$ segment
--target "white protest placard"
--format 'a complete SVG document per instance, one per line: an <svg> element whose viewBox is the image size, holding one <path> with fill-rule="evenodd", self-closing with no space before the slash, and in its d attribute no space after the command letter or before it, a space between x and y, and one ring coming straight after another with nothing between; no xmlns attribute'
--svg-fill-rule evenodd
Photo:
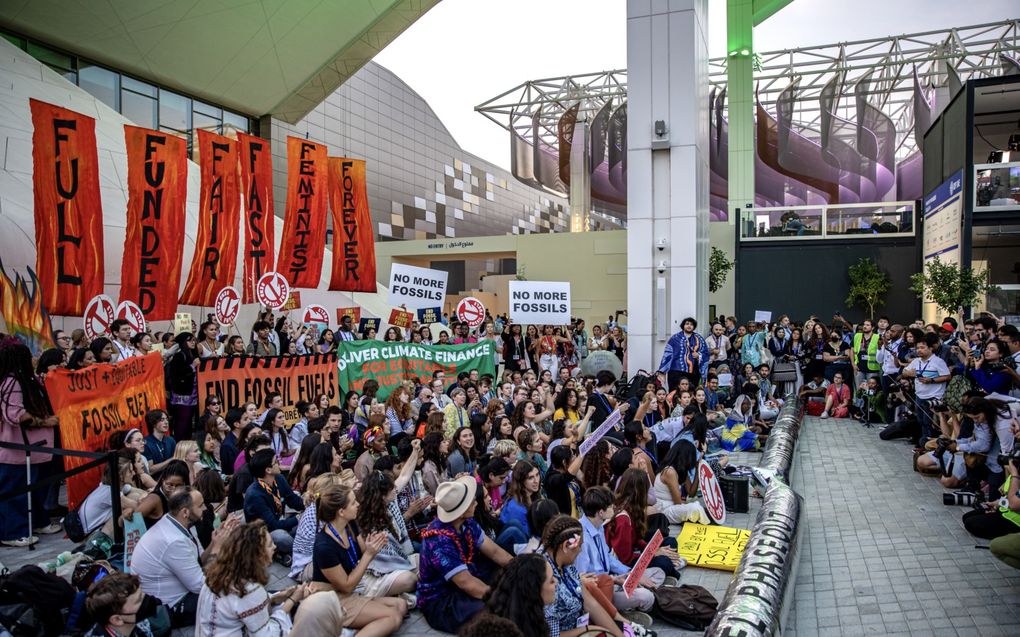
<svg viewBox="0 0 1020 637"><path fill-rule="evenodd" d="M510 318L515 323L530 324L568 325L571 317L570 282L527 281L511 280L509 284L509 302Z"/></svg>
<svg viewBox="0 0 1020 637"><path fill-rule="evenodd" d="M595 431L588 435L579 447L579 454L583 456L612 428L618 425L622 419L622 413L618 410L614 410Z"/></svg>
<svg viewBox="0 0 1020 637"><path fill-rule="evenodd" d="M411 309L442 307L446 293L448 272L394 263L391 267L388 304L394 307L404 306Z"/></svg>
<svg viewBox="0 0 1020 637"><path fill-rule="evenodd" d="M772 311L757 310L755 311L754 322L757 323L770 323L772 318Z"/></svg>

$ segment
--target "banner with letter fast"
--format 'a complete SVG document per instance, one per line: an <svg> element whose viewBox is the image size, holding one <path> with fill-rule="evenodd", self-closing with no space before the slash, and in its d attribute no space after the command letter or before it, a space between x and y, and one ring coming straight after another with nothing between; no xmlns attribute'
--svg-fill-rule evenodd
<svg viewBox="0 0 1020 637"><path fill-rule="evenodd" d="M147 411L154 409L165 409L164 373L161 354L151 353L145 356L133 357L114 364L97 364L82 370L72 371L60 368L46 375L45 384L48 396L59 421L61 445L65 449L95 452L105 450L109 436L113 431L139 428L145 435L144 417ZM98 467L67 478L68 507L72 509L82 502L99 483L102 469ZM69 470L90 462L87 458L64 456L65 469Z"/></svg>
<svg viewBox="0 0 1020 637"><path fill-rule="evenodd" d="M137 303L148 322L172 319L176 311L182 265L186 203L187 173L186 140L175 135L138 127L125 125L128 172L128 198L122 268L120 301L128 300Z"/></svg>
<svg viewBox="0 0 1020 637"><path fill-rule="evenodd" d="M200 405L204 405L207 398L214 395L220 398L224 406L223 413L232 408L239 408L249 401L263 406L266 393L273 392L281 393L288 427L300 419L295 406L298 401L313 402L319 394L326 394L331 405L338 405L336 354L332 353L292 356L262 357L239 356L201 359L198 369L198 400Z"/></svg>
<svg viewBox="0 0 1020 637"><path fill-rule="evenodd" d="M377 292L374 240L367 196L366 175L366 162L362 160L329 157L329 193L334 234L332 271L329 290L372 292Z"/></svg>
<svg viewBox="0 0 1020 637"><path fill-rule="evenodd" d="M272 177L272 159L269 142L254 136L238 133L238 147L240 164L241 188L244 204L244 235L242 303L252 303L256 301L255 286L260 277L268 272L274 271L274 211Z"/></svg>
<svg viewBox="0 0 1020 637"><path fill-rule="evenodd" d="M345 392L349 390L361 391L365 381L373 379L379 383L378 400L384 400L395 387L414 376L424 379L431 377L434 370L443 370L451 383L460 372L478 370L479 375L495 375L494 348L492 341L488 340L473 344L455 345L427 345L404 342L383 342L375 340L340 342L337 351L340 387Z"/></svg>
<svg viewBox="0 0 1020 637"><path fill-rule="evenodd" d="M411 309L442 307L446 294L448 273L444 271L393 263L390 275L388 304L394 307L406 306Z"/></svg>
<svg viewBox="0 0 1020 637"><path fill-rule="evenodd" d="M328 159L326 146L302 138L288 137L287 143L288 163L287 200L283 234L277 271L284 275L292 287L317 288L319 284L325 247L327 205L328 201Z"/></svg>
<svg viewBox="0 0 1020 637"><path fill-rule="evenodd" d="M37 253L36 270L42 293L42 304L51 315L80 316L91 298L103 292L104 267L103 220L99 183L98 160L94 118L40 101L29 99L34 130L32 141L35 237Z"/></svg>
<svg viewBox="0 0 1020 637"><path fill-rule="evenodd" d="M510 306L509 311L511 320L516 323L532 324L568 325L571 317L570 282L554 282L510 280L509 285Z"/></svg>
<svg viewBox="0 0 1020 637"><path fill-rule="evenodd" d="M187 282L180 299L181 304L207 307L213 306L219 290L233 283L235 274L240 204L237 145L233 140L199 128L197 135L201 180L198 230L195 250Z"/></svg>

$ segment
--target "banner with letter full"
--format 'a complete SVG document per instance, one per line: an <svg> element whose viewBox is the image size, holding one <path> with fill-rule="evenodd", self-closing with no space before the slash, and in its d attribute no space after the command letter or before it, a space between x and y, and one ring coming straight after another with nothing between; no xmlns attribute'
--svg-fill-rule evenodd
<svg viewBox="0 0 1020 637"><path fill-rule="evenodd" d="M274 211L272 177L272 159L269 142L254 136L238 133L238 150L241 169L241 188L244 204L244 237L242 293L243 303L255 303L255 286L260 277L266 273L274 270Z"/></svg>
<svg viewBox="0 0 1020 637"><path fill-rule="evenodd" d="M209 396L218 396L224 405L223 413L232 408L238 408L250 401L262 406L266 394L270 392L280 393L283 399L285 415L288 427L292 425L300 418L295 406L298 401L313 402L318 395L327 394L330 405L338 405L338 398L336 358L334 353L292 356L262 357L230 357L201 359L198 369L198 402L203 406Z"/></svg>
<svg viewBox="0 0 1020 637"><path fill-rule="evenodd" d="M405 306L410 309L427 308L431 307L442 306L446 294L448 273L444 271L392 263L389 284L389 291L388 304L394 307Z"/></svg>
<svg viewBox="0 0 1020 637"><path fill-rule="evenodd" d="M296 137L288 137L287 144L288 170L286 212L277 271L284 275L293 287L317 288L319 284L325 247L327 206L328 202L328 165L327 146Z"/></svg>
<svg viewBox="0 0 1020 637"><path fill-rule="evenodd" d="M329 195L334 235L332 271L329 290L364 292L377 292L376 266L372 225L367 197L366 172L366 162L362 160L329 157Z"/></svg>
<svg viewBox="0 0 1020 637"><path fill-rule="evenodd" d="M384 400L395 387L414 376L424 379L431 376L433 371L442 370L451 381L461 372L478 370L479 375L495 374L494 345L488 340L479 343L459 345L427 345L403 342L383 342L374 340L366 341L341 341L337 350L340 388L345 392L349 390L361 391L365 381L372 378L379 383L378 400Z"/></svg>
<svg viewBox="0 0 1020 637"><path fill-rule="evenodd" d="M187 178L186 141L178 136L148 129L125 125L128 174L128 197L121 280L120 301L130 300L137 304L148 322L171 319L176 312L183 257Z"/></svg>
<svg viewBox="0 0 1020 637"><path fill-rule="evenodd" d="M683 525L681 532L677 539L677 553L688 561L689 565L733 572L739 564L741 557L750 535L750 530L714 525L704 525L688 522Z"/></svg>
<svg viewBox="0 0 1020 637"><path fill-rule="evenodd" d="M238 158L236 141L199 128L197 135L201 181L198 229L194 254L188 278L180 299L181 304L206 307L213 306L218 292L225 286L232 285L236 269L240 207L240 186L238 176Z"/></svg>
<svg viewBox="0 0 1020 637"><path fill-rule="evenodd" d="M514 323L533 324L565 325L569 324L571 306L569 282L551 282L510 280L509 285L510 307L510 318Z"/></svg>
<svg viewBox="0 0 1020 637"><path fill-rule="evenodd" d="M127 431L135 427L147 434L143 419L148 410L165 408L164 373L161 354L151 353L145 356L133 357L114 364L97 364L82 370L72 371L61 368L46 375L45 386L52 406L59 421L61 445L64 449L95 452L105 450L109 435L116 430ZM99 483L102 469L98 467L67 478L68 507L72 509L82 502ZM64 456L65 469L72 469L91 461L86 458Z"/></svg>
<svg viewBox="0 0 1020 637"><path fill-rule="evenodd" d="M104 268L103 219L99 183L98 160L94 118L30 98L31 115L34 129L32 143L35 237L37 253L36 270L42 293L42 304L51 315L80 316L91 298L103 292Z"/></svg>

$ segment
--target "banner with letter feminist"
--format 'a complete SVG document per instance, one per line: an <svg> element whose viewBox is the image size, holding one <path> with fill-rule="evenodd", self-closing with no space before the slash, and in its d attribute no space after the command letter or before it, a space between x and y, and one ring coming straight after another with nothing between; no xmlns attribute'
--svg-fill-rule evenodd
<svg viewBox="0 0 1020 637"><path fill-rule="evenodd" d="M95 132L95 120L87 116L30 98L31 114L34 128L32 157L33 162L34 213L37 256L36 269L42 292L42 304L51 315L80 316L91 298L103 292L104 265L103 220L99 183L98 159Z"/></svg>
<svg viewBox="0 0 1020 637"><path fill-rule="evenodd" d="M327 394L330 405L338 405L338 397L336 357L334 353L291 356L265 357L230 357L201 359L198 369L198 400L200 405L204 405L207 398L214 395L220 398L224 406L223 413L232 408L239 408L247 402L263 405L266 394L270 392L280 393L283 399L287 426L293 425L300 417L295 407L297 401L313 402L320 394Z"/></svg>
<svg viewBox="0 0 1020 637"><path fill-rule="evenodd" d="M82 370L72 371L60 368L46 375L45 384L49 398L59 422L61 443L64 449L93 452L105 450L111 432L139 428L145 435L144 416L148 410L165 408L164 372L161 354L152 353L145 356L133 357L114 364L97 364ZM69 508L74 509L99 483L102 469L98 467L69 477L67 487ZM64 456L65 468L69 470L90 462L87 458Z"/></svg>
<svg viewBox="0 0 1020 637"><path fill-rule="evenodd" d="M318 288L325 246L328 187L328 167L327 146L303 139L289 136L287 141L288 163L287 201L283 235L277 271L285 276L293 287Z"/></svg>
<svg viewBox="0 0 1020 637"><path fill-rule="evenodd" d="M460 372L478 370L479 375L495 375L493 342L488 340L479 343L459 345L427 345L403 342L385 342L370 340L340 342L337 350L340 388L344 391L361 391L366 380L373 379L379 383L378 400L384 400L395 387L414 376L424 379L431 378L433 371L441 369L452 382Z"/></svg>
<svg viewBox="0 0 1020 637"><path fill-rule="evenodd" d="M244 237L242 303L254 303L256 299L255 286L260 277L266 273L274 270L274 212L272 178L272 161L269 142L254 136L238 133L238 149L241 168L241 188L244 204Z"/></svg>
<svg viewBox="0 0 1020 637"><path fill-rule="evenodd" d="M171 134L125 125L128 172L128 198L122 268L120 301L134 301L149 322L172 319L176 311L182 265L186 203L187 173L186 140Z"/></svg>
<svg viewBox="0 0 1020 637"><path fill-rule="evenodd" d="M329 191L334 233L332 274L329 289L342 291L377 292L374 240L367 196L366 177L366 162L362 160L329 157Z"/></svg>
<svg viewBox="0 0 1020 637"><path fill-rule="evenodd" d="M224 287L233 284L235 274L238 239L238 226L240 210L237 145L233 140L199 128L197 135L201 181L198 230L195 251L188 279L180 299L181 304L208 307L214 306L217 293Z"/></svg>

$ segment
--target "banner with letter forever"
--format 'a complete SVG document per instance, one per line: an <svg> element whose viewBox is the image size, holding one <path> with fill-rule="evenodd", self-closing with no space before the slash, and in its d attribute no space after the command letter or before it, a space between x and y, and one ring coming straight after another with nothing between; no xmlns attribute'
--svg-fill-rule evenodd
<svg viewBox="0 0 1020 637"><path fill-rule="evenodd" d="M30 98L31 113L34 129L32 141L35 234L37 254L36 269L42 293L42 304L51 315L80 316L91 298L103 292L104 266L103 223L94 119L78 113Z"/></svg>
<svg viewBox="0 0 1020 637"><path fill-rule="evenodd" d="M366 174L366 162L362 160L329 157L329 194L334 233L332 273L329 290L364 292L377 292L376 266L372 225L367 197Z"/></svg>
<svg viewBox="0 0 1020 637"><path fill-rule="evenodd" d="M223 413L232 408L238 408L250 401L262 406L266 393L275 392L282 394L285 415L288 426L293 425L300 417L294 405L299 401L313 402L318 395L327 394L331 405L338 405L338 392L335 353L292 356L262 357L229 357L201 359L198 369L198 400L200 405L204 405L207 398L214 395L219 397L224 405Z"/></svg>
<svg viewBox="0 0 1020 637"><path fill-rule="evenodd" d="M360 392L366 380L373 379L379 383L378 400L384 400L395 387L414 376L421 378L431 377L433 370L443 370L448 378L454 379L460 372L478 370L479 375L495 374L493 343L488 340L479 343L459 345L426 345L403 342L385 342L371 340L340 342L337 350L340 388L344 391L353 390Z"/></svg>
<svg viewBox="0 0 1020 637"><path fill-rule="evenodd" d="M284 275L293 287L317 288L319 284L325 247L327 206L328 202L328 165L327 146L304 139L288 136L287 144L288 172L286 213L277 271Z"/></svg>
<svg viewBox="0 0 1020 637"><path fill-rule="evenodd" d="M442 306L446 293L448 272L444 271L393 263L390 276L388 304L394 307L406 306L411 309L425 308Z"/></svg>
<svg viewBox="0 0 1020 637"><path fill-rule="evenodd" d="M241 167L241 186L244 203L244 237L242 299L243 303L253 303L256 299L255 286L260 277L266 273L274 270L274 212L272 178L272 160L269 143L263 139L238 132L238 148Z"/></svg>
<svg viewBox="0 0 1020 637"><path fill-rule="evenodd" d="M112 364L97 364L82 370L72 371L61 368L46 375L45 384L49 398L59 422L61 443L64 449L95 452L106 449L108 437L113 431L140 428L145 434L144 418L146 411L165 408L164 373L161 354L151 353L145 356L134 357ZM83 501L99 482L102 469L98 467L68 478L68 507L73 508ZM72 469L92 461L86 458L64 456L65 469Z"/></svg>
<svg viewBox="0 0 1020 637"><path fill-rule="evenodd" d="M524 324L537 324L566 325L570 323L570 282L551 282L510 280L509 284L510 306L510 317L513 322Z"/></svg>

